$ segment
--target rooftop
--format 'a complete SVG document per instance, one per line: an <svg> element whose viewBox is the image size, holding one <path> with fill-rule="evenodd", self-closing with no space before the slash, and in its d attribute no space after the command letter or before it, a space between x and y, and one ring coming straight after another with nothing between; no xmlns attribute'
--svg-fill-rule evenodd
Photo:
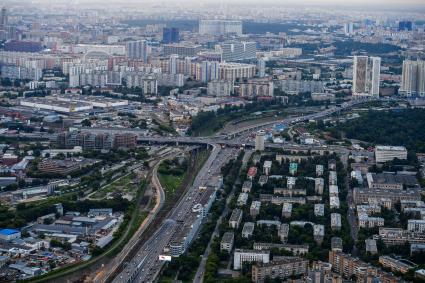
<svg viewBox="0 0 425 283"><path fill-rule="evenodd" d="M20 231L15 229L11 229L5 228L7 229L2 229L0 230L0 234L5 235L12 235L18 233L20 233Z"/></svg>
<svg viewBox="0 0 425 283"><path fill-rule="evenodd" d="M406 151L406 148L403 146L376 146L375 150L380 151Z"/></svg>

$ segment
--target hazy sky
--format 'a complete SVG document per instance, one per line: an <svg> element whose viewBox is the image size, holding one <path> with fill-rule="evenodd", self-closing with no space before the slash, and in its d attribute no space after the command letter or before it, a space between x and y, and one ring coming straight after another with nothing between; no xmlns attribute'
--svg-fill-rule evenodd
<svg viewBox="0 0 425 283"><path fill-rule="evenodd" d="M247 2L260 4L263 3L286 4L326 4L352 5L377 4L400 4L398 5L414 4L425 5L425 0L260 0L194 0L159 0L155 1L151 0L88 0L78 0L79 3L100 2L106 3L111 2L118 3L116 2L127 3L136 3L143 4L143 2L160 2L158 3L170 2L183 3L181 2L205 3L209 2L214 3L221 2L225 2L229 4L236 3L242 3ZM52 0L24 0L19 2L52 2ZM66 2L70 0L57 0L55 1L62 2ZM13 0L10 2L14 2Z"/></svg>

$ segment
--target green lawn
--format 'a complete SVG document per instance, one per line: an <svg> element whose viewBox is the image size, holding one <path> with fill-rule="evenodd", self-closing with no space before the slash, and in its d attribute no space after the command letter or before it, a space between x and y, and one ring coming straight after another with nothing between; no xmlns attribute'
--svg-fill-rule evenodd
<svg viewBox="0 0 425 283"><path fill-rule="evenodd" d="M177 176L172 175L158 174L159 180L164 189L167 198L170 199L172 198L180 187L186 175L186 172L185 174Z"/></svg>

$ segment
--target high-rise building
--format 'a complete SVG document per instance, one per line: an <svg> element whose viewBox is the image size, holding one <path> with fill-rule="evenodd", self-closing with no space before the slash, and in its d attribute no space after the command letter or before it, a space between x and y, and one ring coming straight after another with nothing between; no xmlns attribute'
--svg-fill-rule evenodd
<svg viewBox="0 0 425 283"><path fill-rule="evenodd" d="M353 68L353 90L352 88L353 93L365 93L366 91L367 82L368 64L368 57L366 56L356 56L354 57Z"/></svg>
<svg viewBox="0 0 425 283"><path fill-rule="evenodd" d="M353 35L354 31L354 25L351 21L350 23L345 23L344 26L344 32L346 36L350 36Z"/></svg>
<svg viewBox="0 0 425 283"><path fill-rule="evenodd" d="M182 57L192 57L196 56L199 51L201 51L202 45L190 44L185 43L187 44L164 44L163 49L164 47L164 56L169 56L173 54L176 54Z"/></svg>
<svg viewBox="0 0 425 283"><path fill-rule="evenodd" d="M201 34L220 35L231 34L242 35L242 21L234 20L200 20L199 23L199 33Z"/></svg>
<svg viewBox="0 0 425 283"><path fill-rule="evenodd" d="M234 85L232 81L217 80L213 80L213 81L208 82L207 89L207 95L212 96L221 97L226 96L230 96L233 91Z"/></svg>
<svg viewBox="0 0 425 283"><path fill-rule="evenodd" d="M201 81L204 82L208 82L213 80L217 80L219 77L220 72L219 67L219 62L213 61L212 62L208 61L203 61L201 64Z"/></svg>
<svg viewBox="0 0 425 283"><path fill-rule="evenodd" d="M179 29L174 27L169 28L165 27L163 29L163 43L167 44L170 43L178 43L180 40L179 33Z"/></svg>
<svg viewBox="0 0 425 283"><path fill-rule="evenodd" d="M256 135L255 142L255 150L258 151L264 151L265 147L265 132L263 131L258 131Z"/></svg>
<svg viewBox="0 0 425 283"><path fill-rule="evenodd" d="M380 74L381 62L381 58L379 57L371 57L370 59L372 62L372 68L370 80L370 87L369 92L372 96L377 97L379 97L380 83Z"/></svg>
<svg viewBox="0 0 425 283"><path fill-rule="evenodd" d="M8 18L7 11L6 7L4 7L1 9L0 22L0 27L6 27L8 24Z"/></svg>
<svg viewBox="0 0 425 283"><path fill-rule="evenodd" d="M411 21L400 21L399 24L399 31L412 31L413 26Z"/></svg>
<svg viewBox="0 0 425 283"><path fill-rule="evenodd" d="M243 60L256 58L256 42L226 42L216 46L216 50L222 54L222 61L231 62Z"/></svg>
<svg viewBox="0 0 425 283"><path fill-rule="evenodd" d="M358 56L354 56L353 69L353 85L352 89L353 95L370 95L375 97L379 97L380 76L380 72L381 58L377 57Z"/></svg>
<svg viewBox="0 0 425 283"><path fill-rule="evenodd" d="M84 66L81 64L74 64L70 66L69 67L69 87L75 87L80 86L80 76L83 72L84 70Z"/></svg>
<svg viewBox="0 0 425 283"><path fill-rule="evenodd" d="M126 54L128 58L142 60L143 62L147 62L148 50L147 41L145 40L140 40L138 41L131 41L126 43Z"/></svg>
<svg viewBox="0 0 425 283"><path fill-rule="evenodd" d="M257 63L258 75L260 77L265 77L266 73L265 74L266 66L266 61L263 59L259 59Z"/></svg>
<svg viewBox="0 0 425 283"><path fill-rule="evenodd" d="M248 64L234 63L230 63L222 62L224 63L219 63L220 79L227 80L235 81L236 80L246 79L254 77L255 73L255 70L256 66L254 65Z"/></svg>
<svg viewBox="0 0 425 283"><path fill-rule="evenodd" d="M416 61L406 60L403 62L402 79L401 86L399 92L401 94L410 97L417 96L421 96L421 97L425 96L425 61Z"/></svg>
<svg viewBox="0 0 425 283"><path fill-rule="evenodd" d="M178 55L176 54L172 54L170 57L169 62L169 66L170 74L177 74L178 72L177 62L178 60Z"/></svg>

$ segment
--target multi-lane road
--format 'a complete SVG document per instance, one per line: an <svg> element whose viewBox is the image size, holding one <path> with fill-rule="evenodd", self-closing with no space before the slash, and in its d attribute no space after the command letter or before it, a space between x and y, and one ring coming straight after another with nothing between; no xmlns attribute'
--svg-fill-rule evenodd
<svg viewBox="0 0 425 283"><path fill-rule="evenodd" d="M191 221L191 218L185 216L191 213L196 201L195 195L199 194L199 187L206 185L212 176L219 174L222 166L231 158L236 156L238 150L231 148L222 150L219 146L214 146L210 156L200 170L193 183L185 195L172 211L167 220L165 220L151 238L142 245L135 255L130 261L126 263L124 269L114 278L113 282L119 283L132 282L152 282L160 271L164 262L159 260L159 256L165 253L166 248L170 242L176 230L182 221ZM189 225L192 223L184 223Z"/></svg>

